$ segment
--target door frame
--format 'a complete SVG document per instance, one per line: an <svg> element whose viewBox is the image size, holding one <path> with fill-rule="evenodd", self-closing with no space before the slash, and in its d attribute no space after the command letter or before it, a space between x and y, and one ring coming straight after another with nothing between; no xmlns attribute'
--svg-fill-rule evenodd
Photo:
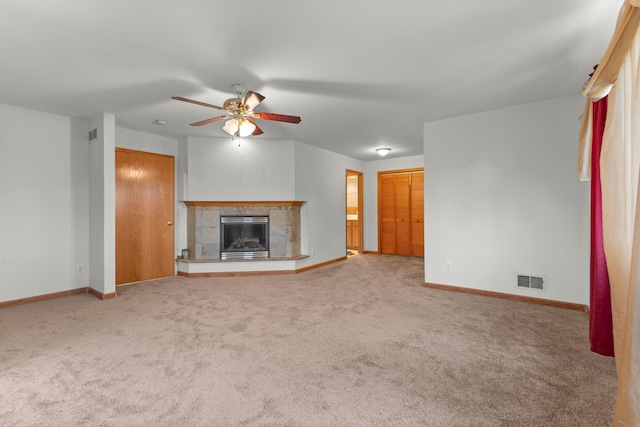
<svg viewBox="0 0 640 427"><path fill-rule="evenodd" d="M358 212L358 218L357 222L358 226L358 244L356 249L360 255L364 252L363 230L363 222L364 206L363 202L364 188L363 182L364 173L346 168L345 177L345 213L346 215L348 181L350 176L357 176L358 196L357 195ZM345 238L347 233L346 220L346 216L345 219Z"/></svg>

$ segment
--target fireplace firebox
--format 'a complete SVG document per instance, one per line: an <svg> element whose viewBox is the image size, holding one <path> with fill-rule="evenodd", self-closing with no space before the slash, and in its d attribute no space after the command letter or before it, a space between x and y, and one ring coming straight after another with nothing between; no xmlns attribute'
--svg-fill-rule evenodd
<svg viewBox="0 0 640 427"><path fill-rule="evenodd" d="M229 259L260 259L269 257L269 216L228 215L220 217L221 245L220 256L222 260Z"/></svg>

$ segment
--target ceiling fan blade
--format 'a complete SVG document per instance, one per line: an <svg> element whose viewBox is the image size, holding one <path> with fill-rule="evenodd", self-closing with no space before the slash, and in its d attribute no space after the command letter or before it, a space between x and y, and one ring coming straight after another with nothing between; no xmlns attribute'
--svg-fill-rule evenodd
<svg viewBox="0 0 640 427"><path fill-rule="evenodd" d="M255 129L251 135L255 136L260 135L264 133L254 121L248 118L246 120L250 122L255 125Z"/></svg>
<svg viewBox="0 0 640 427"><path fill-rule="evenodd" d="M258 119L284 122L293 123L300 123L302 119L298 116L293 116L280 114L261 112L257 113L254 113L253 117Z"/></svg>
<svg viewBox="0 0 640 427"><path fill-rule="evenodd" d="M224 116L219 116L211 118L197 122L191 124L191 126L200 126L216 122L227 117L228 116L222 115Z"/></svg>
<svg viewBox="0 0 640 427"><path fill-rule="evenodd" d="M242 103L249 111L253 110L257 105L265 99L265 97L258 93L250 91L248 91L244 97Z"/></svg>
<svg viewBox="0 0 640 427"><path fill-rule="evenodd" d="M198 101L193 100L186 98L177 96L173 96L172 99L181 101L194 104L203 106L224 111L224 108L210 104Z"/></svg>

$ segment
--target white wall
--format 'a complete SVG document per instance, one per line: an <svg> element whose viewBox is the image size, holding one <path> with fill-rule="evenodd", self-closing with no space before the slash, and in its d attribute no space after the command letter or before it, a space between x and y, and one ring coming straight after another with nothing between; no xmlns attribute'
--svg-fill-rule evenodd
<svg viewBox="0 0 640 427"><path fill-rule="evenodd" d="M365 211L364 220L364 251L378 252L378 246L378 172L382 171L397 170L415 168L422 168L424 165L424 156L421 155L396 158L390 158L367 162L366 164L364 180L364 207Z"/></svg>
<svg viewBox="0 0 640 427"><path fill-rule="evenodd" d="M188 247L187 242L187 210L185 205L181 201L188 200L188 137L182 137L177 142L176 180L177 184L176 189L176 198L177 202L175 224L177 230L175 244L177 250L185 249Z"/></svg>
<svg viewBox="0 0 640 427"><path fill-rule="evenodd" d="M108 113L103 113L93 118L90 122L90 129L97 129L97 137L89 142L90 174L90 276L89 286L103 294L111 294L115 292L115 115Z"/></svg>
<svg viewBox="0 0 640 427"><path fill-rule="evenodd" d="M302 251L311 258L296 262L297 268L316 264L346 256L346 170L364 171L364 162L344 156L322 149L301 143L295 143L295 169L296 199L306 201L302 211L303 221Z"/></svg>
<svg viewBox="0 0 640 427"><path fill-rule="evenodd" d="M71 122L71 194L73 206L71 220L73 231L71 238L73 239L71 258L75 276L75 288L89 287L90 267L90 186L89 179L90 175L89 146L88 139L89 121L72 117Z"/></svg>
<svg viewBox="0 0 640 427"><path fill-rule="evenodd" d="M424 124L425 191L425 281L430 282L584 304L589 302L589 185L576 182L578 118L583 108L583 97L574 96ZM518 273L546 277L546 292L516 288L516 277ZM445 262L451 262L451 270L447 271Z"/></svg>
<svg viewBox="0 0 640 427"><path fill-rule="evenodd" d="M0 302L80 288L88 286L88 179L88 123L81 120L0 104L0 237ZM77 265L83 265L83 272L77 273Z"/></svg>
<svg viewBox="0 0 640 427"><path fill-rule="evenodd" d="M294 164L294 142L285 141L254 139L242 139L239 147L237 142L227 138L188 137L188 146L187 201L246 201L261 200L291 201L295 199Z"/></svg>
<svg viewBox="0 0 640 427"><path fill-rule="evenodd" d="M115 127L115 143L117 147L140 151L167 155L177 157L178 153L177 143L177 139L150 134L128 129L120 128Z"/></svg>

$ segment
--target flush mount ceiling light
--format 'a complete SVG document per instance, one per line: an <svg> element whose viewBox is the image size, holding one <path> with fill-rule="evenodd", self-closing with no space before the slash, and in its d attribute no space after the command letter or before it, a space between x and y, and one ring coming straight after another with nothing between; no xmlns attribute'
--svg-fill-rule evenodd
<svg viewBox="0 0 640 427"><path fill-rule="evenodd" d="M376 151L381 157L383 157L387 155L391 150L390 148L377 148Z"/></svg>
<svg viewBox="0 0 640 427"><path fill-rule="evenodd" d="M168 125L168 122L165 120L155 120L153 123L153 124L158 125L164 126Z"/></svg>

